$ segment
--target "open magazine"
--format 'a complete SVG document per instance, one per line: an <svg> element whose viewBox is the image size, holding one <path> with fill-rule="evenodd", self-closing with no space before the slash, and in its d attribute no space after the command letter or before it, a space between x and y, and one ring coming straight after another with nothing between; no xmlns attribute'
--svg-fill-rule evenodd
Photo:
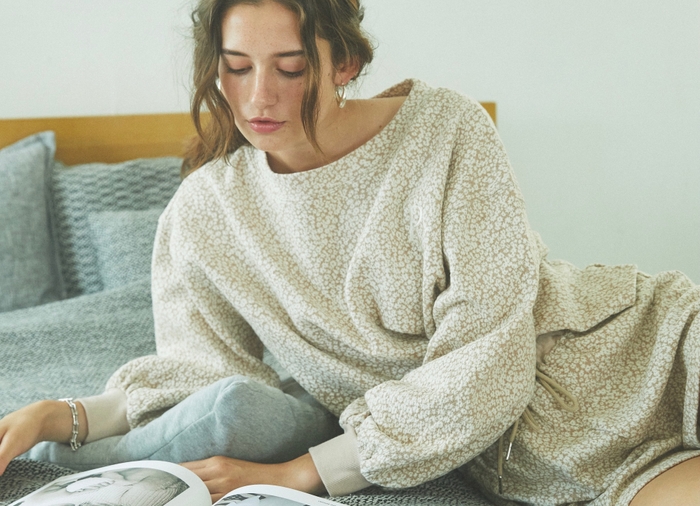
<svg viewBox="0 0 700 506"><path fill-rule="evenodd" d="M212 506L210 495L205 485L194 473L179 465L160 461L136 461L104 467L59 478L42 487L36 491L14 502L9 506L59 506L70 505L95 506ZM269 485L250 485L235 489L216 502L214 506L240 505L249 506L344 506L339 503L284 487Z"/></svg>

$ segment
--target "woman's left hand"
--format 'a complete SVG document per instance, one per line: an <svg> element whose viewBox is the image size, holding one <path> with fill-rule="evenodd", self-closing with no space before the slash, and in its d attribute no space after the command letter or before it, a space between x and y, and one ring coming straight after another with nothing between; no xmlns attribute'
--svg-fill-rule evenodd
<svg viewBox="0 0 700 506"><path fill-rule="evenodd" d="M194 472L206 485L211 495L212 502L217 501L226 494L238 487L254 484L268 484L284 486L310 493L319 494L325 491L323 484L309 453L288 462L277 464L261 464L219 456L197 461L180 464Z"/></svg>

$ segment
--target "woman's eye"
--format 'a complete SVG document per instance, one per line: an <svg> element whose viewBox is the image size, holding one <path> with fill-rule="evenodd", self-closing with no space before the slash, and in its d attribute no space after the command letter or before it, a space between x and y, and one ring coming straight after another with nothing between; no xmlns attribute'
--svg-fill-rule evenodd
<svg viewBox="0 0 700 506"><path fill-rule="evenodd" d="M289 71L281 70L279 71L285 76L291 78L295 78L300 77L304 74L305 70L306 69L301 69L303 70L293 72Z"/></svg>
<svg viewBox="0 0 700 506"><path fill-rule="evenodd" d="M234 69L234 68L227 67L227 72L232 74L241 75L248 71L250 69L248 68L238 68Z"/></svg>

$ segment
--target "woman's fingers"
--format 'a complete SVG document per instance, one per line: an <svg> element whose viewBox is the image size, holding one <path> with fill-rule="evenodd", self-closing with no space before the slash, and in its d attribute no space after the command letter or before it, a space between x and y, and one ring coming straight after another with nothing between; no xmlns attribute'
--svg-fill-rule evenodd
<svg viewBox="0 0 700 506"><path fill-rule="evenodd" d="M206 479L217 475L217 473L221 472L213 459L218 459L218 457L213 457L212 459L208 459L183 463L181 465L194 472L201 479Z"/></svg>
<svg viewBox="0 0 700 506"><path fill-rule="evenodd" d="M251 484L281 484L280 465L276 464L261 464L218 456L207 459L183 463L182 465L193 472L205 483L212 497L212 501L216 501L235 488Z"/></svg>
<svg viewBox="0 0 700 506"><path fill-rule="evenodd" d="M204 483L210 493L212 502L214 502L218 500L230 491L242 485L243 474L241 467L237 465L235 460L224 457L213 457L208 459L184 463L182 465L196 474Z"/></svg>
<svg viewBox="0 0 700 506"><path fill-rule="evenodd" d="M6 428L2 424L2 420L0 420L0 476L4 473L6 469L13 457L11 457L12 453L11 448L9 448L10 444L6 436Z"/></svg>

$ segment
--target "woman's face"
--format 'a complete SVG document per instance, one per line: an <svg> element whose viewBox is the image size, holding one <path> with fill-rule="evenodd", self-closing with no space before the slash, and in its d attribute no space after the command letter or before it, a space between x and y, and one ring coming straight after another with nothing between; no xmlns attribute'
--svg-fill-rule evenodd
<svg viewBox="0 0 700 506"><path fill-rule="evenodd" d="M222 90L233 112L237 128L254 147L267 152L272 158L287 159L302 152L308 152L311 146L305 134L301 121L301 106L304 88L306 66L300 34L298 19L294 13L274 1L266 1L258 5L240 4L229 9L222 22L222 55L219 65L219 73ZM333 71L330 55L330 47L327 41L318 39L318 46L322 67L322 78L319 93L319 106L318 129L331 120L338 108L334 98L335 80L343 79Z"/></svg>

